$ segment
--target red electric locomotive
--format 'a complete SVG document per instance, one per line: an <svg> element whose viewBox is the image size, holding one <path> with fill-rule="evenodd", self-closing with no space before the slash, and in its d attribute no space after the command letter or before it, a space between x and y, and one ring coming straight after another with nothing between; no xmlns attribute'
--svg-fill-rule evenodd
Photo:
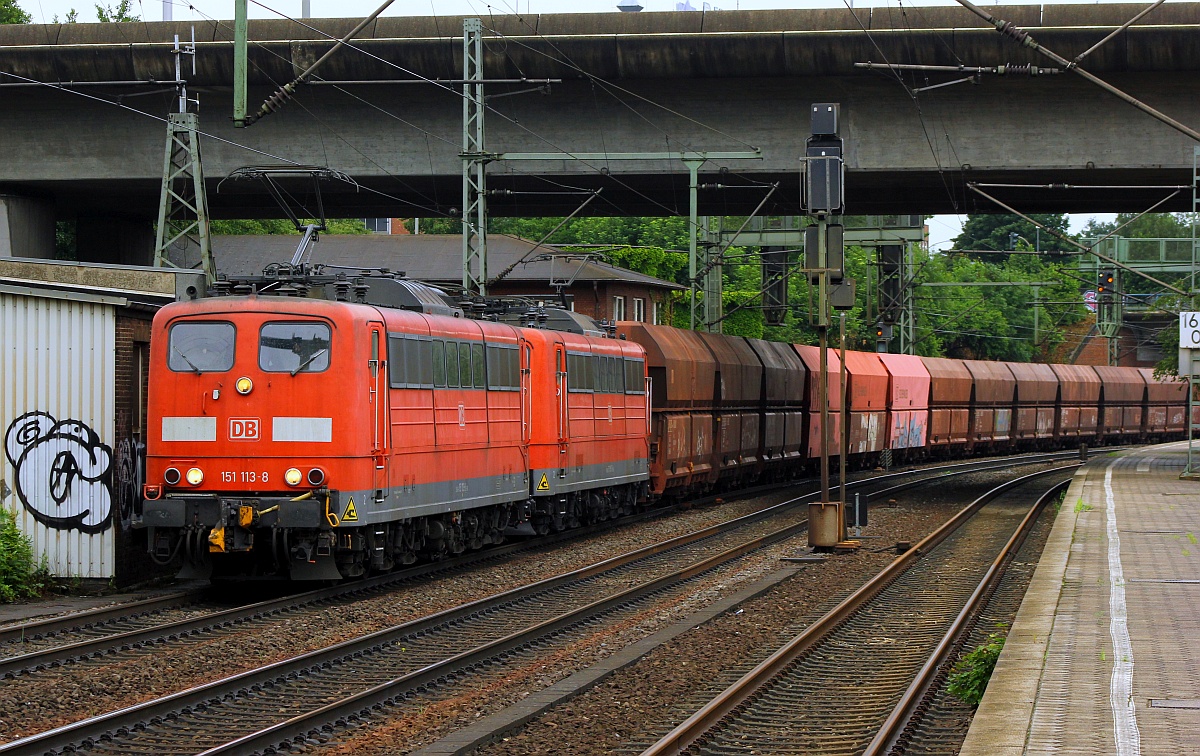
<svg viewBox="0 0 1200 756"><path fill-rule="evenodd" d="M183 554L184 575L274 577L307 580L338 579L501 541L507 534L545 532L631 510L648 479L647 406L645 352L635 344L609 338L593 324L560 311L557 315L579 334L467 318L429 287L386 276L352 282L332 279L295 285L284 276L249 296L221 296L167 306L154 317L148 414L147 481L142 517L154 553L162 562Z"/></svg>

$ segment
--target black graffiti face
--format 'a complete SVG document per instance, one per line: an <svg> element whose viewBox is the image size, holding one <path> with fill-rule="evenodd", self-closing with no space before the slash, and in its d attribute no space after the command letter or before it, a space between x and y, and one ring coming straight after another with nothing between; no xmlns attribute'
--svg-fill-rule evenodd
<svg viewBox="0 0 1200 756"><path fill-rule="evenodd" d="M15 473L17 497L38 521L50 527L64 530L77 529L87 533L99 533L110 527L112 518L111 495L108 481L112 455L111 448L102 443L95 431L83 423L75 420L58 421L47 412L30 412L16 419L5 433L5 454Z"/></svg>

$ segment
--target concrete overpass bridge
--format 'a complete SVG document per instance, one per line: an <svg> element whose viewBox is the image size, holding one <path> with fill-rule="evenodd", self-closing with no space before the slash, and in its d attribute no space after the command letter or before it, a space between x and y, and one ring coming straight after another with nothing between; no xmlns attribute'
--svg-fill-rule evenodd
<svg viewBox="0 0 1200 756"><path fill-rule="evenodd" d="M562 161L491 163L488 185L508 192L488 199L493 214L564 215L579 205L580 191L605 188L589 213L661 215L687 212L687 169L680 160L571 160L566 153L760 150L760 160L712 160L701 168L700 182L727 187L701 191L701 213L748 213L763 198L762 184L781 182L765 213L796 214L799 166L812 102L840 101L846 150L848 213L986 212L997 209L964 188L968 181L1112 186L1191 183L1192 141L1073 74L985 76L979 81L913 93L913 89L962 77L954 74L902 75L854 69L856 61L982 66L1049 64L958 7L884 9L503 16L484 20L487 79L561 79L543 95L520 83L488 85L489 106L486 147L493 152L564 152ZM375 21L284 108L245 130L231 127L232 22L196 23L197 69L188 86L199 92L211 210L217 218L277 215L275 205L257 183L220 181L238 167L287 161L336 168L358 184L327 183L324 200L331 216L430 216L450 214L461 204L461 87L424 83L420 79L462 79L462 17L386 18ZM74 93L37 86L0 86L0 192L24 198L60 218L77 217L91 229L120 218L141 229L156 211L162 170L165 117L175 102L169 87L102 83L173 80L172 35L190 38L193 23L166 23L0 26L0 85L75 81ZM1200 3L1167 3L1085 59L1085 68L1191 127L1200 126ZM316 31L285 21L250 21L251 105L297 74L356 23L355 19L313 20ZM1145 6L1107 5L988 6L989 11L1030 31L1038 42L1071 59ZM1026 190L1001 193L1025 212L1143 210L1163 193L1102 188L1088 191ZM1161 209L1190 210L1189 191Z"/></svg>

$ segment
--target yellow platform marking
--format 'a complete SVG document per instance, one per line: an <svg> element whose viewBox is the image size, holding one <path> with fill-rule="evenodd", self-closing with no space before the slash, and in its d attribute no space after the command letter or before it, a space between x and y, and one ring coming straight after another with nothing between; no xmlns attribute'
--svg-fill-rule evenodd
<svg viewBox="0 0 1200 756"><path fill-rule="evenodd" d="M340 519L343 522L358 522L358 516L353 497L351 497Z"/></svg>
<svg viewBox="0 0 1200 756"><path fill-rule="evenodd" d="M547 473L543 473L539 482L536 490L541 491L549 491L550 489Z"/></svg>

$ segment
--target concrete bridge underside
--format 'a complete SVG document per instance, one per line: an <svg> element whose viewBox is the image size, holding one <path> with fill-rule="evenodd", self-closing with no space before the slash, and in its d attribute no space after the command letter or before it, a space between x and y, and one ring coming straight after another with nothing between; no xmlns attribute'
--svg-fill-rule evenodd
<svg viewBox="0 0 1200 756"><path fill-rule="evenodd" d="M966 189L966 181L1106 186L1190 184L1193 141L1074 75L992 77L913 95L890 74L854 70L855 61L988 65L1047 62L953 8L928 8L922 17L930 28L911 30L873 15L866 34L846 12L655 14L540 17L533 35L529 20L503 19L487 44L487 77L562 78L546 94L524 93L489 101L487 144L489 152L632 152L761 150L762 160L714 160L703 166L701 181L726 187L701 191L702 214L742 214L755 208L769 183L781 185L764 212L793 215L799 206L798 175L811 102L841 102L847 153L848 210L853 213L988 212L999 209ZM257 183L220 180L239 167L291 161L343 170L358 184L325 183L324 199L331 216L433 216L454 214L461 202L461 99L457 91L427 84L317 85L302 87L294 102L246 130L232 128L230 24L198 30L200 70L191 82L202 101L203 148L212 211L217 218L277 215L276 206ZM53 202L59 216L149 219L157 209L167 114L175 101L170 91L123 99L121 108L60 90L0 87L1 191ZM491 163L490 188L511 191L488 198L493 214L532 216L568 214L583 200L580 191L604 188L589 213L663 215L687 212L687 168L679 161L564 160ZM181 24L111 25L0 30L0 70L40 81L170 79L169 37ZM1086 60L1088 69L1187 125L1200 126L1200 3L1167 4ZM369 30L360 47L431 79L461 77L461 19L384 19ZM1107 5L988 8L1027 27L1048 47L1073 58L1141 7ZM267 40L253 46L253 105L329 46L287 24L252 23L251 39ZM1113 188L1089 190L994 190L1024 212L1139 211L1165 196L1164 191ZM356 50L343 50L323 76L338 81L413 78ZM86 94L108 98L144 92L147 88L86 87ZM1160 209L1190 210L1191 192L1186 190ZM959 77L936 74L907 82L911 88ZM318 22L336 34L347 20ZM497 84L491 95L528 87ZM400 38L402 22L417 38Z"/></svg>

